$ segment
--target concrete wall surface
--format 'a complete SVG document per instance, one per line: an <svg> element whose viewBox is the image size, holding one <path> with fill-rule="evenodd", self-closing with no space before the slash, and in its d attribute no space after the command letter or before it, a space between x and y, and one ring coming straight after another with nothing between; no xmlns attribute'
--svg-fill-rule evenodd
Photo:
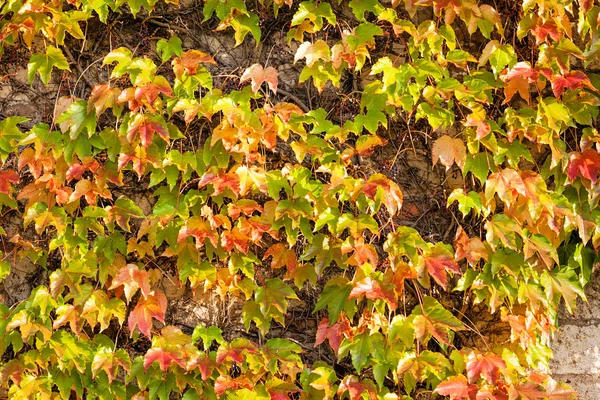
<svg viewBox="0 0 600 400"><path fill-rule="evenodd" d="M550 366L555 379L569 384L580 393L582 400L600 400L600 271L596 271L591 281L586 287L586 295L589 303L579 302L573 315L569 314L563 307L559 317L559 332L555 335L551 346L555 356Z"/></svg>

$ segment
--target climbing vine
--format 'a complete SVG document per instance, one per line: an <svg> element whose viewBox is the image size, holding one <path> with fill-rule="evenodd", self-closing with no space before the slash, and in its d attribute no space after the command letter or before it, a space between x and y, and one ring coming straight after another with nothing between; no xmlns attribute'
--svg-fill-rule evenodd
<svg viewBox="0 0 600 400"><path fill-rule="evenodd" d="M0 303L0 385L11 398L98 398L357 399L576 399L574 390L550 378L548 340L557 327L557 312L562 301L571 313L590 278L600 239L598 200L600 76L592 72L598 61L600 9L593 1L545 0L488 4L471 0L384 1L370 0L349 2L206 0L200 4L205 25L234 36L235 45L261 46L264 20L285 19L285 43L299 69L298 85L323 94L353 80L356 105L342 110L351 117L337 118L339 111L317 108L288 93L282 101L281 70L265 61L249 64L236 74L234 90L218 85L216 55L187 46L177 35L155 39L154 53L116 46L101 58L107 79L91 83L83 99L72 98L64 111L47 123L6 115L0 123L0 205L3 217L17 216L23 224L15 235L0 226L0 281L8 278L19 260L27 259L47 272L47 278L23 300ZM28 83L50 85L60 72L79 67L67 45L87 40L83 28L94 20L108 25L115 14L131 13L132 18L150 18L157 7L178 8L177 1L99 0L16 0L1 3L0 40L5 57L12 48L30 48L27 67ZM388 169L362 167L380 149L396 139L396 126L402 126L407 151L415 151L415 139L427 145L429 168L460 174L461 184L442 195L453 220L446 236L431 238L403 221L403 189ZM238 302L243 332L232 334L215 325L179 326L170 322L166 312L174 306L164 289L165 280L188 291L194 299ZM318 292L310 310L316 321L312 343L302 343L284 334L298 303L307 302L310 289ZM484 337L467 312L479 306L509 332L496 341ZM143 210L133 195L136 186L151 190L151 209ZM379 52L382 42L399 44L404 54ZM524 54L522 42L532 45Z"/></svg>

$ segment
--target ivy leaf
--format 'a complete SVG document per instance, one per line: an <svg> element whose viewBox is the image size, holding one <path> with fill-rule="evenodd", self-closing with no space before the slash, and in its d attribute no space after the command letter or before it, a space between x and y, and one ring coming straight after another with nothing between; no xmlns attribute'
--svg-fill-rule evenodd
<svg viewBox="0 0 600 400"><path fill-rule="evenodd" d="M129 329L132 334L136 327L147 337L151 339L152 317L163 323L167 307L167 299L165 295L156 291L154 294L150 294L147 298L140 298L136 306L129 316L128 321L128 325Z"/></svg>
<svg viewBox="0 0 600 400"><path fill-rule="evenodd" d="M19 129L17 125L28 121L29 119L23 117L11 116L12 117L7 117L0 121L0 161L3 161L7 155L15 151L18 140L19 141L25 136Z"/></svg>
<svg viewBox="0 0 600 400"><path fill-rule="evenodd" d="M242 364L247 356L253 354L258 354L258 350L255 344L244 338L237 338L228 343L222 343L218 350L216 357L216 363L220 365L224 363L226 360L230 360L240 364Z"/></svg>
<svg viewBox="0 0 600 400"><path fill-rule="evenodd" d="M434 142L432 149L432 157L434 166L437 164L438 160L445 166L447 171L455 162L462 170L466 160L466 148L462 140L458 138L454 138L454 139L447 135L443 135Z"/></svg>
<svg viewBox="0 0 600 400"><path fill-rule="evenodd" d="M246 69L240 79L240 83L251 79L253 93L257 93L263 83L266 82L271 90L275 93L277 93L278 79L278 71L274 67L270 67L264 68L259 64L253 64L252 66Z"/></svg>
<svg viewBox="0 0 600 400"><path fill-rule="evenodd" d="M462 375L458 375L458 376L446 379L443 383L438 384L434 392L444 396L450 396L450 400L466 400L464 399L475 400L479 387L474 384L468 384L467 379Z"/></svg>
<svg viewBox="0 0 600 400"><path fill-rule="evenodd" d="M180 57L176 57L172 62L173 70L176 75L180 80L184 72L191 76L192 75L196 75L199 67L201 63L216 64L215 60L209 55L200 51L196 50L189 50L182 53Z"/></svg>
<svg viewBox="0 0 600 400"><path fill-rule="evenodd" d="M506 371L507 366L503 359L498 355L491 353L481 353L475 350L468 355L466 366L469 382L474 383L482 376L488 383L495 384L498 380L501 371Z"/></svg>
<svg viewBox="0 0 600 400"><path fill-rule="evenodd" d="M516 222L505 215L501 214L496 214L491 220L486 222L485 229L487 230L486 237L487 242L491 245L494 250L500 243L509 248L515 251L518 251L517 246L517 238L516 233L521 234L522 229Z"/></svg>
<svg viewBox="0 0 600 400"><path fill-rule="evenodd" d="M127 138L129 142L132 142L135 137L139 137L141 141L141 145L147 148L152 142L155 132L164 140L169 144L170 136L168 127L163 117L159 115L139 114L135 114L129 125L127 132Z"/></svg>
<svg viewBox="0 0 600 400"><path fill-rule="evenodd" d="M204 349L208 349L211 345L214 340L219 344L223 344L224 342L221 329L215 326L211 326L207 328L201 324L200 324L195 327L192 336L192 341L195 342L199 340L197 339L202 339Z"/></svg>
<svg viewBox="0 0 600 400"><path fill-rule="evenodd" d="M350 294L352 290L352 285L348 282L339 282L332 280L330 280L324 289L315 306L313 313L327 307L329 316L329 320L331 324L338 322L338 318L341 312L345 307Z"/></svg>
<svg viewBox="0 0 600 400"><path fill-rule="evenodd" d="M180 353L173 352L161 347L154 347L149 349L144 357L144 368L147 372L148 368L155 362L158 362L160 367L161 371L165 372L172 364L176 364L185 369L186 365Z"/></svg>
<svg viewBox="0 0 600 400"><path fill-rule="evenodd" d="M136 205L131 199L125 198L121 198L116 200L114 205L106 207L107 215L106 219L108 224L112 224L115 220L123 230L129 232L130 230L129 222L131 218L143 218L144 214L139 206Z"/></svg>
<svg viewBox="0 0 600 400"><path fill-rule="evenodd" d="M88 112L88 103L84 100L80 100L73 102L55 121L59 124L66 123L60 127L64 128L64 132L69 131L69 135L72 140L75 140L84 130L87 131L88 137L90 137L95 133L96 127L96 112Z"/></svg>
<svg viewBox="0 0 600 400"><path fill-rule="evenodd" d="M131 300L131 299L137 290L140 289L144 298L147 299L149 295L153 294L150 284L150 275L148 271L142 270L135 264L128 264L121 268L117 276L113 280L109 290L115 289L120 286L124 286L124 291L128 304Z"/></svg>
<svg viewBox="0 0 600 400"><path fill-rule="evenodd" d="M60 49L50 45L46 47L46 53L39 52L32 55L29 60L28 67L28 72L27 74L29 83L31 84L35 77L35 73L39 72L42 82L47 86L51 76L52 68L55 67L61 70L70 70L68 61Z"/></svg>
<svg viewBox="0 0 600 400"><path fill-rule="evenodd" d="M5 194L10 195L11 189L9 183L18 183L20 179L19 174L13 170L5 170L0 172L0 192Z"/></svg>
<svg viewBox="0 0 600 400"><path fill-rule="evenodd" d="M180 38L176 36L172 36L169 40L161 39L157 42L156 47L157 52L161 59L163 63L170 59L174 55L178 56L178 57L182 55L182 42Z"/></svg>
<svg viewBox="0 0 600 400"><path fill-rule="evenodd" d="M460 320L459 320L449 311L442 306L437 300L429 296L423 298L422 304L416 306L412 311L413 321L416 337L425 344L430 334L443 344L449 344L449 338L448 333L450 330L455 331L466 329Z"/></svg>
<svg viewBox="0 0 600 400"><path fill-rule="evenodd" d="M87 104L87 109L88 113L94 108L98 117L103 114L106 109L111 108L117 106L117 101L119 93L120 92L118 88L113 87L112 88L110 84L107 83L95 85L88 99Z"/></svg>
<svg viewBox="0 0 600 400"><path fill-rule="evenodd" d="M460 274L461 270L456 262L452 253L443 243L438 242L427 251L421 258L423 264L422 268L426 270L442 288L447 289L448 281L447 272L450 272Z"/></svg>
<svg viewBox="0 0 600 400"><path fill-rule="evenodd" d="M567 172L570 180L572 181L579 175L589 180L594 184L596 183L600 169L600 154L594 149L589 148L581 153L577 152L572 152L569 156L569 160Z"/></svg>
<svg viewBox="0 0 600 400"><path fill-rule="evenodd" d="M100 371L105 371L108 377L109 383L111 383L116 377L120 365L126 372L129 372L131 367L131 361L127 352L123 349L118 349L115 351L109 347L101 347L95 354L91 366L92 378L95 378Z"/></svg>
<svg viewBox="0 0 600 400"><path fill-rule="evenodd" d="M345 318L331 325L327 316L322 318L318 326L314 347L316 347L322 343L327 339L331 348L332 348L337 355L338 353L340 345L344 337L344 333L351 334L351 328L347 319Z"/></svg>

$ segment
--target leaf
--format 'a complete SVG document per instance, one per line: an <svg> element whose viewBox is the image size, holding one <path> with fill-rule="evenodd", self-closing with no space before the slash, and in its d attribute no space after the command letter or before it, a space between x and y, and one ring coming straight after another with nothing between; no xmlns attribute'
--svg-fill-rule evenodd
<svg viewBox="0 0 600 400"><path fill-rule="evenodd" d="M180 56L182 55L182 42L180 38L176 36L172 36L169 40L161 39L157 42L156 47L157 52L161 59L163 63L170 59L173 55Z"/></svg>
<svg viewBox="0 0 600 400"><path fill-rule="evenodd" d="M351 400L359 400L367 398L366 395L368 395L368 399L373 400L377 400L377 389L372 381L367 380L360 382L356 376L351 375L345 377L340 384L338 389L337 394L339 398L343 398L343 394L347 391Z"/></svg>
<svg viewBox="0 0 600 400"><path fill-rule="evenodd" d="M117 101L119 93L120 92L118 88L112 87L108 83L95 85L88 99L87 105L87 109L88 113L94 108L96 112L96 116L102 115L106 109L115 107L117 105Z"/></svg>
<svg viewBox="0 0 600 400"><path fill-rule="evenodd" d="M216 64L215 60L209 55L200 51L196 50L189 50L182 53L180 57L176 57L172 62L174 73L180 80L184 72L189 75L193 75L197 74L198 67L200 66L200 63Z"/></svg>
<svg viewBox="0 0 600 400"><path fill-rule="evenodd" d="M253 93L257 93L263 83L266 82L271 90L275 93L277 93L278 79L278 71L274 67L270 67L264 68L259 64L253 64L252 66L247 68L244 72L240 79L240 83L251 79Z"/></svg>
<svg viewBox="0 0 600 400"><path fill-rule="evenodd" d="M463 400L467 399L471 400L475 400L479 387L474 384L468 384L467 379L462 375L457 375L459 376L449 378L438 384L434 392L444 396L450 396L450 400Z"/></svg>
<svg viewBox="0 0 600 400"><path fill-rule="evenodd" d="M442 306L437 300L429 296L423 298L422 304L416 306L412 311L413 321L416 336L421 342L425 343L429 335L434 337L443 344L449 344L449 338L448 333L450 330L455 331L466 329L462 322L456 318L453 314Z"/></svg>
<svg viewBox="0 0 600 400"><path fill-rule="evenodd" d="M265 253L262 260L272 256L271 267L273 269L281 268L282 267L286 267L289 273L291 273L298 267L298 263L295 251L293 249L289 249L281 243L276 243L269 248Z"/></svg>
<svg viewBox="0 0 600 400"><path fill-rule="evenodd" d="M353 283L352 290L348 298L350 299L357 298L364 296L370 300L382 299L388 303L391 309L397 309L397 300L392 289L383 288L381 283L370 277L367 277L357 282Z"/></svg>
<svg viewBox="0 0 600 400"><path fill-rule="evenodd" d="M447 272L450 272L460 274L461 270L456 262L452 253L443 243L439 242L433 246L424 254L422 255L421 259L425 269L443 289L447 289L448 281Z"/></svg>
<svg viewBox="0 0 600 400"><path fill-rule="evenodd" d="M327 339L331 348L332 348L337 356L340 345L344 337L344 333L350 333L350 325L346 317L341 320L331 325L328 318L329 317L323 317L318 326L314 347L316 347L322 343Z"/></svg>
<svg viewBox="0 0 600 400"><path fill-rule="evenodd" d="M454 139L447 135L443 135L434 142L432 149L432 153L433 165L435 166L438 160L445 166L447 171L455 163L462 169L464 166L466 159L466 148L462 140L458 138Z"/></svg>
<svg viewBox="0 0 600 400"><path fill-rule="evenodd" d="M9 183L18 183L20 179L19 174L13 170L5 170L0 172L0 193L3 193L9 195L11 194L11 188Z"/></svg>
<svg viewBox="0 0 600 400"><path fill-rule="evenodd" d="M130 301L134 294L140 289L144 298L147 299L149 295L153 294L150 284L150 275L148 271L142 270L135 264L128 264L121 268L117 276L113 280L109 290L115 289L120 286L124 286L124 291L128 304Z"/></svg>
<svg viewBox="0 0 600 400"><path fill-rule="evenodd" d="M320 60L329 61L330 59L330 51L329 47L326 42L319 40L313 44L310 42L305 42L300 45L297 50L294 59L294 63L304 58L306 61L306 66L311 69L315 63Z"/></svg>
<svg viewBox="0 0 600 400"><path fill-rule="evenodd" d="M335 284L330 280L323 290L323 291L316 304L313 313L327 307L329 316L330 323L336 323L341 312L345 307L349 296L352 290L352 286L349 282L344 285Z"/></svg>
<svg viewBox="0 0 600 400"><path fill-rule="evenodd" d="M88 103L84 100L74 101L57 119L55 123L62 124L60 128L65 127L65 133L68 129L71 140L75 140L84 130L87 131L88 137L90 137L96 132L96 112L88 112Z"/></svg>
<svg viewBox="0 0 600 400"><path fill-rule="evenodd" d="M575 152L570 153L567 171L570 180L572 181L579 175L589 180L594 184L596 183L600 169L600 154L595 150L590 148L581 153Z"/></svg>
<svg viewBox="0 0 600 400"><path fill-rule="evenodd" d="M140 207L135 204L131 199L125 198L120 198L115 201L113 206L106 207L107 215L106 221L110 224L114 221L124 230L128 232L130 231L129 221L132 217L137 218L142 218L145 216Z"/></svg>
<svg viewBox="0 0 600 400"><path fill-rule="evenodd" d="M160 367L161 371L165 372L172 364L176 364L185 369L186 365L181 355L174 352L169 351L161 347L156 348L154 347L149 349L144 357L144 369L147 371L150 366L155 362L158 362Z"/></svg>
<svg viewBox="0 0 600 400"><path fill-rule="evenodd" d="M147 337L151 339L152 317L164 323L165 314L167 307L167 299L164 294L157 292L152 294L151 294L146 298L140 298L136 306L129 316L128 321L128 325L129 329L132 334L136 327Z"/></svg>
<svg viewBox="0 0 600 400"><path fill-rule="evenodd" d="M468 356L466 366L469 382L474 383L482 376L488 383L494 384L498 381L501 371L505 371L507 367L503 359L498 355L491 353L481 353L475 349Z"/></svg>
<svg viewBox="0 0 600 400"><path fill-rule="evenodd" d="M215 326L211 326L207 328L200 324L195 327L192 336L192 341L196 342L200 339L202 339L204 349L208 349L211 345L214 340L219 344L225 343L222 335L222 330Z"/></svg>
<svg viewBox="0 0 600 400"><path fill-rule="evenodd" d="M216 363L220 365L224 363L226 360L230 360L242 365L247 355L258 354L258 350L255 344L244 338L237 338L228 343L222 343L218 350L216 357Z"/></svg>
<svg viewBox="0 0 600 400"><path fill-rule="evenodd" d="M52 69L55 67L61 70L70 70L68 61L60 49L50 45L46 47L46 53L39 52L32 55L29 60L27 76L30 84L32 83L35 77L35 73L39 72L43 84L47 86L51 76Z"/></svg>
<svg viewBox="0 0 600 400"><path fill-rule="evenodd" d="M127 138L129 142L132 142L135 137L139 137L141 141L141 145L147 148L152 143L154 134L156 133L169 144L170 139L169 130L167 125L162 116L158 115L140 114L136 114L130 122L127 132Z"/></svg>
<svg viewBox="0 0 600 400"><path fill-rule="evenodd" d="M96 378L96 377L100 371L105 371L108 377L109 384L117 377L119 365L127 372L129 372L131 367L131 362L129 356L125 350L121 349L114 351L109 347L101 347L95 354L91 366L92 378Z"/></svg>

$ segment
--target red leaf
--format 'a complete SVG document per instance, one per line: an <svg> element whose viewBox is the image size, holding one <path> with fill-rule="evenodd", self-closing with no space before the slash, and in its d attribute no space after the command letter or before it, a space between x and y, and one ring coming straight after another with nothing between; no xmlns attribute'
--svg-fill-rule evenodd
<svg viewBox="0 0 600 400"><path fill-rule="evenodd" d="M436 393L446 396L450 396L450 400L462 400L466 399L475 400L478 389L478 386L474 384L468 384L467 380L464 376L460 375L458 376L447 379L438 385L434 391Z"/></svg>
<svg viewBox="0 0 600 400"><path fill-rule="evenodd" d="M165 314L167 307L167 300L165 295L161 293L155 293L150 295L146 299L141 298L134 309L129 316L128 323L129 329L132 333L137 326L142 333L149 338L151 338L152 318L164 323Z"/></svg>
<svg viewBox="0 0 600 400"><path fill-rule="evenodd" d="M349 394L350 400L355 400L364 399L363 394L368 394L370 400L374 400L378 399L375 385L371 382L360 382L356 376L346 376L342 381L338 389L337 394L341 398L343 393L348 392Z"/></svg>
<svg viewBox="0 0 600 400"><path fill-rule="evenodd" d="M595 149L587 149L582 153L574 152L569 155L568 174L571 181L579 174L584 178L589 179L595 185L600 167L600 155Z"/></svg>
<svg viewBox="0 0 600 400"><path fill-rule="evenodd" d="M584 85L593 87L590 82L588 77L583 72L577 71L572 71L564 75L555 75L551 77L551 83L554 95L559 98L565 89L577 89L583 87Z"/></svg>
<svg viewBox="0 0 600 400"><path fill-rule="evenodd" d="M219 240L217 232L211 228L208 221L199 216L195 216L188 219L185 224L180 230L178 234L178 243L184 241L187 237L192 236L196 239L196 247L199 248L204 246L204 241L208 238L214 247L218 246Z"/></svg>
<svg viewBox="0 0 600 400"><path fill-rule="evenodd" d="M430 249L428 253L423 255L422 258L424 265L427 271L439 285L446 289L448 284L447 272L450 272L460 274L461 271L453 256L443 247L436 245Z"/></svg>
<svg viewBox="0 0 600 400"><path fill-rule="evenodd" d="M557 41L560 39L561 35L555 22L551 20L548 20L540 24L543 19L539 18L535 27L531 30L532 34L536 37L536 44L538 45L547 40L548 34L552 40Z"/></svg>
<svg viewBox="0 0 600 400"><path fill-rule="evenodd" d="M197 367L200 371L203 380L208 380L211 376L213 371L216 366L215 362L205 353L201 353L200 355L189 363L187 367L188 371L191 371Z"/></svg>
<svg viewBox="0 0 600 400"><path fill-rule="evenodd" d="M0 172L0 192L9 195L10 193L10 188L9 183L18 183L20 179L19 174L13 170L5 170Z"/></svg>
<svg viewBox="0 0 600 400"><path fill-rule="evenodd" d="M397 302L393 291L384 289L379 282L370 277L366 277L360 281L353 283L353 287L349 295L349 299L357 298L364 295L366 298L371 300L382 299L388 303L392 309L397 309Z"/></svg>
<svg viewBox="0 0 600 400"><path fill-rule="evenodd" d="M469 382L476 382L481 376L490 383L495 384L499 378L500 370L504 370L507 368L506 364L502 358L492 353L483 354L477 351L473 351L469 354L466 366Z"/></svg>
<svg viewBox="0 0 600 400"><path fill-rule="evenodd" d="M217 364L222 364L225 360L230 359L236 363L240 364L244 361L246 354L258 354L258 349L253 343L246 339L238 338L229 343L224 344L218 349L216 359Z"/></svg>
<svg viewBox="0 0 600 400"><path fill-rule="evenodd" d="M236 390L240 388L245 388L251 390L253 387L253 385L246 376L241 376L236 378L232 378L228 376L219 376L216 380L214 385L215 393L219 396L223 395L228 389L232 389Z"/></svg>
<svg viewBox="0 0 600 400"><path fill-rule="evenodd" d="M321 344L327 339L329 344L336 354L338 353L340 345L344 337L344 332L349 332L350 330L348 319L343 316L336 323L330 326L330 322L328 317L324 317L319 324L316 336L314 347L316 347Z"/></svg>
<svg viewBox="0 0 600 400"><path fill-rule="evenodd" d="M164 139L168 144L169 140L169 133L167 125L161 117L157 116L150 116L147 114L136 114L130 124L127 133L127 140L131 143L136 135L140 137L142 146L147 148L151 143L153 139L154 133L158 133L160 137Z"/></svg>
<svg viewBox="0 0 600 400"><path fill-rule="evenodd" d="M128 303L138 289L141 289L143 297L146 299L154 293L151 290L150 277L149 272L144 270L140 270L138 266L134 264L128 264L121 268L117 276L113 280L109 290L115 289L120 286L124 286L124 292Z"/></svg>
<svg viewBox="0 0 600 400"><path fill-rule="evenodd" d="M529 84L537 81L539 76L539 72L537 69L533 68L526 62L519 62L512 67L507 73L503 73L500 77L503 82L505 82L505 89L504 87L505 97L504 104L509 102L515 93L518 92L521 97L528 102L530 99Z"/></svg>
<svg viewBox="0 0 600 400"><path fill-rule="evenodd" d="M382 201L386 206L390 214L393 215L402 207L403 201L403 194L398 185L382 174L373 174L358 193L362 192L370 199L375 200L375 199L380 187L383 192Z"/></svg>
<svg viewBox="0 0 600 400"><path fill-rule="evenodd" d="M167 351L162 348L150 348L144 358L144 368L146 372L153 362L158 362L161 370L164 372L174 363L178 364L181 368L185 369L186 367L185 363L181 356L177 354Z"/></svg>
<svg viewBox="0 0 600 400"><path fill-rule="evenodd" d="M293 272L296 268L298 264L296 254L293 249L289 249L284 245L280 243L276 243L269 248L263 257L263 260L267 258L272 256L271 267L273 269L281 268L282 267L286 267L289 272Z"/></svg>
<svg viewBox="0 0 600 400"><path fill-rule="evenodd" d="M255 93L259 90L262 83L266 82L271 90L275 93L277 92L278 78L278 72L276 68L270 67L264 68L259 64L255 64L250 67L246 69L240 79L240 82L243 82L247 80L251 80L253 93Z"/></svg>

